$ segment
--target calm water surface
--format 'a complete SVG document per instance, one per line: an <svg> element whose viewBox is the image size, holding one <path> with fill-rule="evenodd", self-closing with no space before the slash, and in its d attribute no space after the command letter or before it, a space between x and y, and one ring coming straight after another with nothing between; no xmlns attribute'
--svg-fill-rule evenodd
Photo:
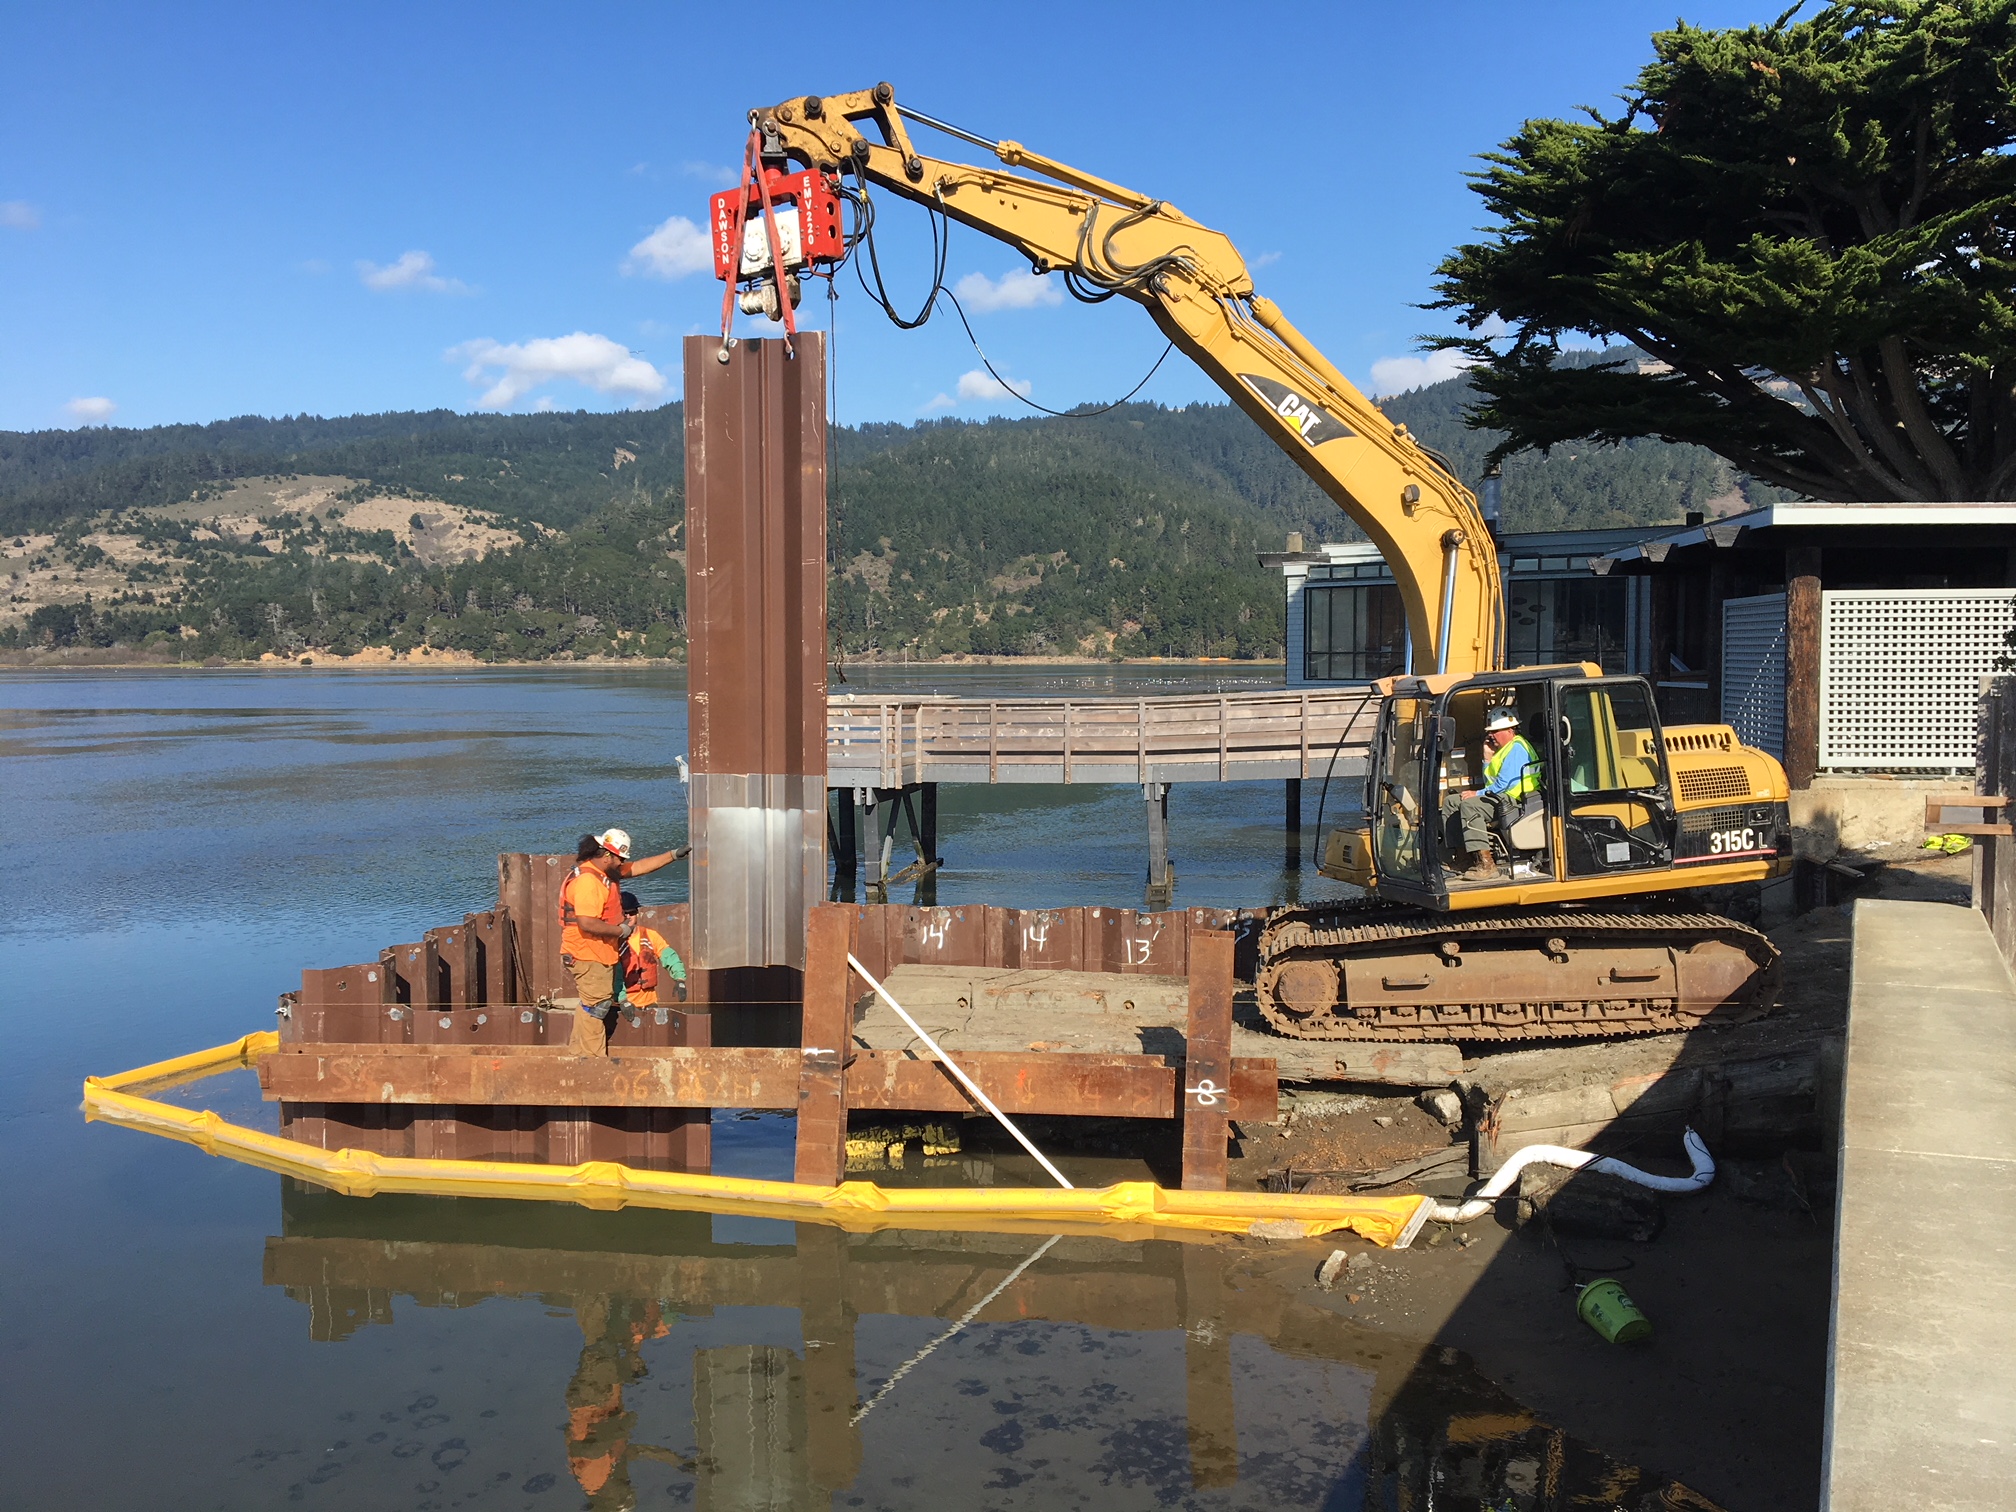
<svg viewBox="0 0 2016 1512"><path fill-rule="evenodd" d="M1414 1353L1274 1289L1233 1285L1219 1246L1065 1239L960 1333L929 1346L1043 1242L1041 1236L844 1235L808 1226L473 1201L336 1198L173 1143L81 1120L80 1080L271 1027L273 1002L305 966L349 962L490 902L499 851L563 851L582 830L621 823L648 853L684 841L684 681L670 671L288 672L0 674L0 980L10 1052L0 1063L6 1225L0 1233L0 1431L5 1506L105 1508L418 1507L1361 1507L1456 1413L1507 1405L1461 1371L1427 1380ZM946 789L941 810L941 902L1140 905L1146 851L1137 789ZM1171 806L1179 904L1264 904L1292 896L1299 880L1280 869L1280 790L1269 783L1179 788ZM856 672L853 688L1026 695L1255 687L1265 680L1141 669L1022 672ZM790 1121L717 1114L717 1171L788 1177ZM248 1076L209 1095L232 1115L265 1121ZM646 902L684 898L684 867L641 883ZM1516 1443L1470 1480L1520 1473Z"/></svg>

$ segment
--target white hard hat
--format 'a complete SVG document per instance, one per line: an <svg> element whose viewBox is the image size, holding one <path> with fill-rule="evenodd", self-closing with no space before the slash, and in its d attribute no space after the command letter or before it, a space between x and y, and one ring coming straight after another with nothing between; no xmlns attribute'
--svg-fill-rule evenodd
<svg viewBox="0 0 2016 1512"><path fill-rule="evenodd" d="M594 837L602 846L625 860L631 859L631 839L627 832L619 828L612 828Z"/></svg>
<svg viewBox="0 0 2016 1512"><path fill-rule="evenodd" d="M1490 714L1485 727L1487 732L1509 729L1517 730L1519 721L1516 711L1509 707L1501 707Z"/></svg>

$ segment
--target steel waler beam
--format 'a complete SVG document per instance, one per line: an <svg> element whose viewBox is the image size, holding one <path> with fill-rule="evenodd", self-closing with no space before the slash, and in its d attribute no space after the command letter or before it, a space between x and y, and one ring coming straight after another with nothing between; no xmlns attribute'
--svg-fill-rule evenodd
<svg viewBox="0 0 2016 1512"><path fill-rule="evenodd" d="M823 895L825 882L826 508L825 348L823 334L805 331L789 358L781 341L748 340L724 351L718 338L690 337L684 342L693 944L699 997L717 1007L714 1043L796 1043L807 909Z"/></svg>

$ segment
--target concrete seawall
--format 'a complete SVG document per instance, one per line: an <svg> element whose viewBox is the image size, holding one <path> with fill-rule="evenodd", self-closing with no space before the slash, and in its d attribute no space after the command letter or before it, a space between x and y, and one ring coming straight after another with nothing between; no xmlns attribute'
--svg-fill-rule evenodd
<svg viewBox="0 0 2016 1512"><path fill-rule="evenodd" d="M2016 1485L2016 1146L2016 987L1979 912L1944 904L1866 899L1856 905L1842 1129L1822 1507L1836 1511L2006 1508Z"/></svg>

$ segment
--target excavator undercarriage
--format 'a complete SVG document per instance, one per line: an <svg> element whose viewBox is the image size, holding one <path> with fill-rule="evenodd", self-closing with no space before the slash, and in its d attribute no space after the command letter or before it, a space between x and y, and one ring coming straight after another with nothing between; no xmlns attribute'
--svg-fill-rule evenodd
<svg viewBox="0 0 2016 1512"><path fill-rule="evenodd" d="M1282 910L1268 920L1257 943L1256 1002L1267 1023L1286 1036L1307 1039L1423 1041L1537 1040L1636 1035L1742 1022L1769 1011L1781 981L1779 951L1765 935L1717 915L1632 913L1600 908L1533 912L1512 910L1456 915L1368 902Z"/></svg>

